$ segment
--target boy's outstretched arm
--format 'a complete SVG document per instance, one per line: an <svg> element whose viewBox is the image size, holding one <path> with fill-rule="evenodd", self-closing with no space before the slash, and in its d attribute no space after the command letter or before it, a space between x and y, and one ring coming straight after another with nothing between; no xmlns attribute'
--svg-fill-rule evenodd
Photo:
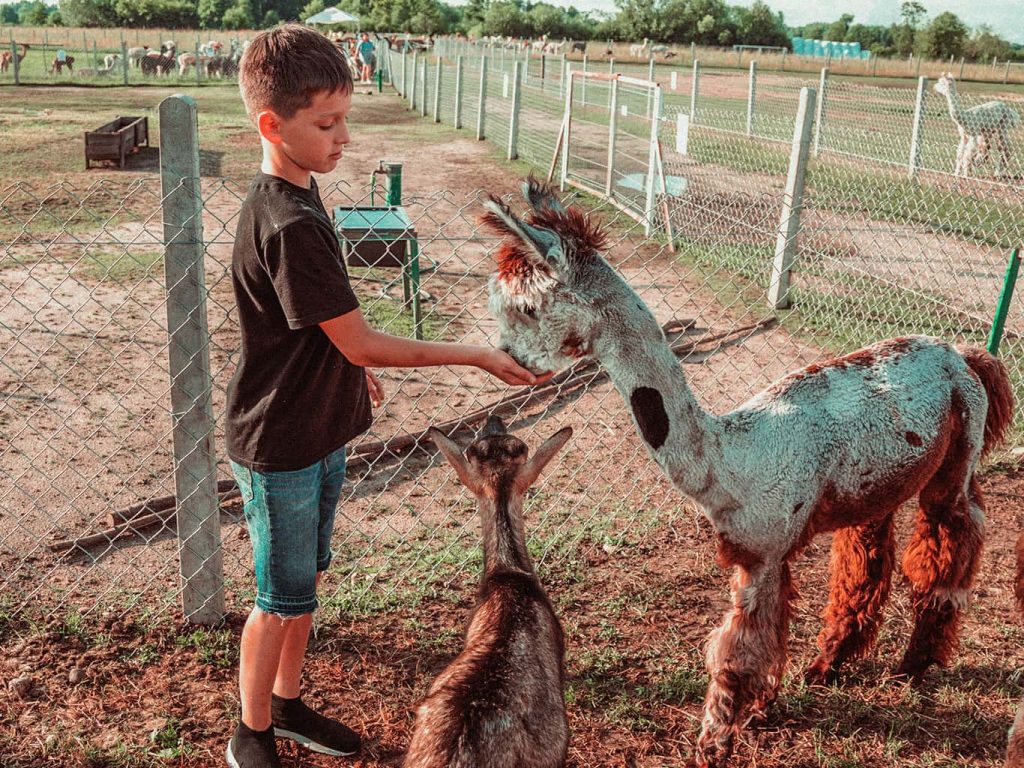
<svg viewBox="0 0 1024 768"><path fill-rule="evenodd" d="M334 344L351 363L363 367L404 367L413 368L446 365L470 365L483 369L509 385L534 385L547 380L551 374L535 375L521 366L507 353L492 347L466 344L420 341L394 336L378 331L367 324L359 309L320 323L320 326Z"/></svg>

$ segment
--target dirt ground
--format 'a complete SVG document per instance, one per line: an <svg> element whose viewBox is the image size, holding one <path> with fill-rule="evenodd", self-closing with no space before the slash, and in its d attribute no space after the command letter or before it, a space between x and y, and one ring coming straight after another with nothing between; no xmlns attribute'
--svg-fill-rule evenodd
<svg viewBox="0 0 1024 768"><path fill-rule="evenodd" d="M167 529L119 541L80 557L60 558L38 546L58 533L90 533L110 506L174 491L160 462L169 463L161 298L155 280L128 287L66 278L57 262L0 271L20 302L5 304L0 319L26 336L5 361L28 393L47 392L47 375L70 374L51 403L8 399L1 426L19 437L18 450L3 454L4 468L27 505L0 539L7 595L59 605L42 619L5 617L1 623L0 766L219 766L236 711L237 638L252 594L248 542L237 505L226 506L222 520L229 614L225 626L205 631L176 621L176 541ZM532 444L568 423L578 433L531 498L529 523L542 576L566 627L572 766L682 766L699 728L705 676L700 648L727 606L727 577L715 566L711 531L650 462L617 393L605 381L580 392L532 404L511 419L513 428ZM438 459L421 455L390 457L353 470L333 541L338 558L329 580L307 673L307 698L360 729L367 741L363 757L340 762L284 747L286 765L399 765L417 700L458 649L478 567L477 524L468 497ZM1021 686L1024 639L1011 599L1012 545L1023 522L1024 473L1004 468L982 480L990 502L987 549L973 607L963 622L963 648L950 669L936 672L917 690L887 679L910 633L906 591L898 588L877 651L830 688L804 688L798 671L810 661L827 589L828 540L818 539L796 569L801 592L791 640L792 673L768 727L746 736L735 764L763 766L997 766ZM440 337L476 342L494 340L483 289L492 242L475 234L480 190L511 193L525 169L499 161L492 146L413 117L393 98L356 94L354 142L338 171L320 181L328 206L351 199L380 159L405 163L405 198L423 237L428 314ZM686 268L625 223L617 222L609 256L662 320L692 321L690 340L765 320L768 313L741 299L742 290ZM701 403L717 413L734 407L781 375L822 355L776 325L700 347L684 364ZM366 441L419 429L492 402L507 393L474 371L446 369L429 374L384 372L390 396ZM210 324L217 414L237 344L226 267L234 216L247 178L205 179ZM394 275L359 277L364 306L394 304ZM46 304L45 293L59 287L62 310ZM99 332L115 337L113 346L96 344ZM138 456L145 455L152 471L139 471ZM69 312L76 323L56 334ZM140 241L155 222L133 232ZM240 130L234 142L255 142Z"/></svg>

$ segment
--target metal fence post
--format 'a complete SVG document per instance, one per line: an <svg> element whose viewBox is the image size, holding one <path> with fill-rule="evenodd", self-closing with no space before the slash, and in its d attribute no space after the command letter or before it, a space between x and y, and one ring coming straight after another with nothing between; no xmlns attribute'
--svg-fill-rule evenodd
<svg viewBox="0 0 1024 768"><path fill-rule="evenodd" d="M477 140L484 140L486 135L485 130L486 101L487 91L487 80L488 60L486 56L481 59L480 80L480 90L478 100L476 135Z"/></svg>
<svg viewBox="0 0 1024 768"><path fill-rule="evenodd" d="M14 85L20 85L20 72L21 62L18 55L17 45L13 38L13 34L12 32L11 45L12 58L13 65Z"/></svg>
<svg viewBox="0 0 1024 768"><path fill-rule="evenodd" d="M645 202L645 217L644 226L645 236L650 237L654 230L655 216L656 189L659 151L658 147L661 116L662 94L660 86L655 85L651 95L652 105L650 117L651 122L649 146L648 171L646 179Z"/></svg>
<svg viewBox="0 0 1024 768"><path fill-rule="evenodd" d="M752 137L754 133L755 112L756 92L757 66L757 60L750 61L748 89L746 132L747 137Z"/></svg>
<svg viewBox="0 0 1024 768"><path fill-rule="evenodd" d="M813 152L814 157L818 157L820 151L822 147L823 141L825 110L825 105L829 75L829 71L828 67L823 67L820 74L819 83L819 88L817 94L815 117Z"/></svg>
<svg viewBox="0 0 1024 768"><path fill-rule="evenodd" d="M614 66L615 62L613 57L610 57L609 60L609 73L608 73L610 77L614 75ZM611 105L612 101L611 91L609 94L609 105Z"/></svg>
<svg viewBox="0 0 1024 768"><path fill-rule="evenodd" d="M773 309L784 309L790 305L789 289L790 285L790 274L796 253L796 238L799 231L802 200L816 98L815 90L804 86L801 90L791 150L791 154L777 238L773 265L768 294L769 304Z"/></svg>
<svg viewBox="0 0 1024 768"><path fill-rule="evenodd" d="M195 44L195 59L196 81L198 85L201 81L201 59L200 38L197 36Z"/></svg>
<svg viewBox="0 0 1024 768"><path fill-rule="evenodd" d="M207 322L202 219L203 208L199 172L198 117L196 102L188 96L178 95L166 98L160 103L161 187L165 249L166 305L169 339L168 350L171 397L177 515L183 614L188 621L203 624L219 622L224 614L223 570L214 439L215 422L212 410L212 383Z"/></svg>
<svg viewBox="0 0 1024 768"><path fill-rule="evenodd" d="M455 129L462 129L462 110L463 90L464 58L461 54L456 60L455 85L455 95L453 125Z"/></svg>
<svg viewBox="0 0 1024 768"><path fill-rule="evenodd" d="M915 101L915 108L908 165L908 174L910 179L914 179L920 167L920 162L924 115L924 101L927 90L928 77L922 75L918 80L918 84Z"/></svg>
<svg viewBox="0 0 1024 768"><path fill-rule="evenodd" d="M435 88L433 110L433 122L437 123L441 123L441 98L442 80L443 60L439 55L436 61Z"/></svg>
<svg viewBox="0 0 1024 768"><path fill-rule="evenodd" d="M127 43L123 38L121 41L121 55L123 75L123 81L126 86L129 84L129 65L127 51Z"/></svg>
<svg viewBox="0 0 1024 768"><path fill-rule="evenodd" d="M605 194L611 200L614 195L614 171L616 146L618 99L618 78L612 78L610 92L608 149L607 162L607 171L605 187Z"/></svg>
<svg viewBox="0 0 1024 768"><path fill-rule="evenodd" d="M507 160L512 160L517 159L518 155L517 149L520 106L521 98L521 79L522 63L516 60L513 70L512 99L507 156Z"/></svg>
<svg viewBox="0 0 1024 768"><path fill-rule="evenodd" d="M408 80L408 57L407 53L403 51L401 55L402 60L401 79L401 94L403 98L408 99L409 97Z"/></svg>
<svg viewBox="0 0 1024 768"><path fill-rule="evenodd" d="M989 334L986 348L990 354L997 355L1001 341L1006 318L1013 295L1021 260L1018 249L1014 249L1011 253L1004 276L1004 281L997 304L996 313Z"/></svg>
<svg viewBox="0 0 1024 768"><path fill-rule="evenodd" d="M690 119L691 123L696 122L697 116L699 92L700 70L700 60L694 59L692 66L692 75L690 101Z"/></svg>

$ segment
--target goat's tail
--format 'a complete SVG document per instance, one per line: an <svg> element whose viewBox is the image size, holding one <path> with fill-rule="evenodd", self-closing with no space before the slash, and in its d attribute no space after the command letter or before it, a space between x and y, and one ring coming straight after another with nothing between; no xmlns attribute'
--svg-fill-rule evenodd
<svg viewBox="0 0 1024 768"><path fill-rule="evenodd" d="M985 350L974 347L964 347L959 350L969 367L980 380L986 392L988 399L982 455L986 455L1003 441L1007 430L1013 420L1014 396L1007 371L1002 361Z"/></svg>

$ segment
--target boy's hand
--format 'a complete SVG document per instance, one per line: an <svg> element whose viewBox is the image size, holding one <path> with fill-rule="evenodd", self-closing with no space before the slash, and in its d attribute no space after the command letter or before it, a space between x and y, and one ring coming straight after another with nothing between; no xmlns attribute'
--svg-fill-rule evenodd
<svg viewBox="0 0 1024 768"><path fill-rule="evenodd" d="M373 407L380 407L385 397L385 392L382 384L371 370L367 369L365 371L368 391Z"/></svg>
<svg viewBox="0 0 1024 768"><path fill-rule="evenodd" d="M511 385L534 385L542 383L548 380L553 376L553 371L535 375L515 361L510 355L498 349L490 349L479 366L504 382Z"/></svg>

